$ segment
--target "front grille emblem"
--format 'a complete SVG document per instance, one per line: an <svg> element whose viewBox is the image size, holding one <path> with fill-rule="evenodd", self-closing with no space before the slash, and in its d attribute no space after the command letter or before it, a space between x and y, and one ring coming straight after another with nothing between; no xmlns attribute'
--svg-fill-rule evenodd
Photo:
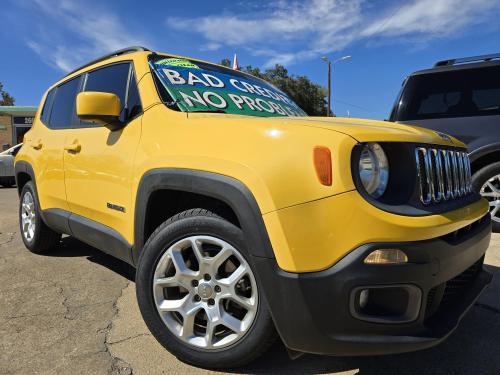
<svg viewBox="0 0 500 375"><path fill-rule="evenodd" d="M447 134L437 131L434 132L442 139L448 142L451 142L452 144L452 140L451 137Z"/></svg>

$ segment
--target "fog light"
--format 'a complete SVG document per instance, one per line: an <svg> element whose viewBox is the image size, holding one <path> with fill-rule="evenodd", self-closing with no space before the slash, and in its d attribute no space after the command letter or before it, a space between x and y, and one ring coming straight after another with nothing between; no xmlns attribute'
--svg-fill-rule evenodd
<svg viewBox="0 0 500 375"><path fill-rule="evenodd" d="M387 264L406 263L408 262L408 258L406 254L402 250L396 249L379 249L372 252L365 258L364 263L369 264Z"/></svg>
<svg viewBox="0 0 500 375"><path fill-rule="evenodd" d="M368 289L364 289L360 292L359 301L359 307L363 310L366 306L368 302L369 295L369 291Z"/></svg>

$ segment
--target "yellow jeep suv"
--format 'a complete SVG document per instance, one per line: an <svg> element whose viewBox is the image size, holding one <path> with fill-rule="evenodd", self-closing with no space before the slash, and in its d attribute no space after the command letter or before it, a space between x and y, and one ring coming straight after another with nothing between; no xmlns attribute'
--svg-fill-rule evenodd
<svg viewBox="0 0 500 375"><path fill-rule="evenodd" d="M490 240L491 224L487 202L472 191L469 160L464 145L452 137L428 130L385 122L355 119L308 117L284 92L248 74L198 60L152 52L140 46L121 50L79 68L49 88L16 160L15 171L20 197L19 219L23 241L30 251L41 254L56 247L62 234L69 234L136 267L137 299L145 322L160 344L184 362L208 368L240 366L260 356L279 336L293 357L303 352L332 355L360 355L404 352L431 347L447 337L492 278L483 268L483 259Z"/></svg>

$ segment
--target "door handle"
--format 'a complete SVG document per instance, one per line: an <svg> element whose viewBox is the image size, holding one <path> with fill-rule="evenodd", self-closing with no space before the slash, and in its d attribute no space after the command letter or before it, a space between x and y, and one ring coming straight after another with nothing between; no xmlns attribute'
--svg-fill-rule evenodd
<svg viewBox="0 0 500 375"><path fill-rule="evenodd" d="M39 139L36 141L31 142L31 147L35 149L36 150L40 150L42 148L43 144L41 140L42 139Z"/></svg>
<svg viewBox="0 0 500 375"><path fill-rule="evenodd" d="M76 139L73 143L65 145L63 149L69 152L77 153L81 151L81 146L80 144Z"/></svg>

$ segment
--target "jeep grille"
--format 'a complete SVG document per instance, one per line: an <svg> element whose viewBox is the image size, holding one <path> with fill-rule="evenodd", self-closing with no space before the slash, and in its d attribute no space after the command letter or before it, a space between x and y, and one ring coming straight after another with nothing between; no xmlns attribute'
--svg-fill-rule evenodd
<svg viewBox="0 0 500 375"><path fill-rule="evenodd" d="M415 154L418 176L418 182L420 186L420 199L422 203L426 205L463 197L472 192L470 160L467 153L457 150L419 147L415 149Z"/></svg>

